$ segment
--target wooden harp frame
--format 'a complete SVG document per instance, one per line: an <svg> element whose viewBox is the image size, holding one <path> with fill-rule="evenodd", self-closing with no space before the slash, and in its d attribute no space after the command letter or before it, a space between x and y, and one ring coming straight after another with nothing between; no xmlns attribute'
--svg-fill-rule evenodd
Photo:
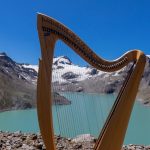
<svg viewBox="0 0 150 150"><path fill-rule="evenodd" d="M37 110L40 130L47 150L56 150L54 139L53 121L52 114L52 99L51 90L52 71L53 57L55 44L58 39L62 40L63 42L71 48L86 61L91 65L96 68L103 71L107 72L111 72L116 71L124 67L131 62L134 64L123 84L115 102L107 119L99 136L95 145L94 150L121 150L125 135L129 120L138 89L139 84L143 73L146 60L145 54L139 50L133 50L124 54L124 55L117 59L113 61L108 61L101 58L92 51L80 38L69 29L65 26L52 18L49 17L42 14L38 14L37 24L40 43L41 47L42 57L39 61L39 69L37 87Z"/></svg>

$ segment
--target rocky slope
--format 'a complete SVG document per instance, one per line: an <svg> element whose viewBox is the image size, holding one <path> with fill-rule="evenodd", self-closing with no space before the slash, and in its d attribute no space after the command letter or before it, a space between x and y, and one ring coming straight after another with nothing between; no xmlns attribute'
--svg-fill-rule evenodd
<svg viewBox="0 0 150 150"><path fill-rule="evenodd" d="M4 53L0 53L0 111L2 111L12 109L25 109L34 107L36 104L36 88L37 76L37 72L38 68L37 65L33 65L23 64L17 63ZM70 104L70 101L69 101L65 98L61 96L57 93L55 93L54 96L55 100L56 98L55 104Z"/></svg>
<svg viewBox="0 0 150 150"><path fill-rule="evenodd" d="M35 104L35 85L37 78L37 73L34 69L30 68L24 68L22 65L22 64L17 63L14 61L4 53L0 53L0 110L6 109L17 109L19 108L24 109L33 107Z"/></svg>

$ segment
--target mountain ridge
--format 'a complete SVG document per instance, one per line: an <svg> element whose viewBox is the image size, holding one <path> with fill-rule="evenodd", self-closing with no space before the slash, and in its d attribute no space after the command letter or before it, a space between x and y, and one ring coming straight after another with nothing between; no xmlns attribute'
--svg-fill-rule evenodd
<svg viewBox="0 0 150 150"><path fill-rule="evenodd" d="M96 93L96 92L101 93L118 93L125 78L131 65L130 63L127 67L126 67L118 71L110 73L103 72L89 66L82 66L76 65L66 56L61 56L59 57L54 57L53 62L53 68L52 79L54 90L54 91L61 92L67 91ZM143 76L140 84L139 91L137 97L138 100L147 105L150 105L150 77L150 55L145 55L147 56L147 60Z"/></svg>
<svg viewBox="0 0 150 150"><path fill-rule="evenodd" d="M70 104L70 101L69 101L57 93L69 91L72 92L78 92L99 93L117 93L119 90L130 67L130 65L116 72L110 73L103 72L96 69L90 66L80 66L75 64L71 61L69 57L65 56L61 56L59 57L54 57L53 62L53 67L52 80L54 95L54 103L61 104ZM24 109L31 108L36 106L36 86L38 70L38 66L29 64L21 63L17 63L3 52L4 53L0 53L0 82L1 80L0 89L0 110L9 109ZM149 92L150 88L150 55L147 56L147 61L138 94L138 100L147 105L150 105L150 96Z"/></svg>

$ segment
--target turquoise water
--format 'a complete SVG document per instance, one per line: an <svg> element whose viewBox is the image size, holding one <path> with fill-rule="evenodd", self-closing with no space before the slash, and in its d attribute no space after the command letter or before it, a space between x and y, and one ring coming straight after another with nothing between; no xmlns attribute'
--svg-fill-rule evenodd
<svg viewBox="0 0 150 150"><path fill-rule="evenodd" d="M54 120L55 132L57 134L61 134L59 135L70 137L74 137L80 134L84 134L89 133L97 137L102 127L111 108L116 96L114 95L108 95L100 94L102 95L96 94L91 94L77 93L79 94L73 93L65 93L64 96L71 100L71 105L63 106L58 106L53 107Z"/></svg>
<svg viewBox="0 0 150 150"><path fill-rule="evenodd" d="M53 106L53 111L55 131L56 134L60 134L64 136L71 137L81 134L89 133L97 137L99 133L112 106L116 96L114 95L85 94L81 93L75 94L77 93L66 93L62 95L67 97L72 103L71 105ZM124 143L127 144L133 143L136 144L146 144L146 145L150 144L150 107L146 107L137 102L136 101L133 111L129 125ZM11 111L0 113L0 130L6 131L10 131L12 132L20 130L24 132L39 132L36 110L32 109L33 110L23 110Z"/></svg>

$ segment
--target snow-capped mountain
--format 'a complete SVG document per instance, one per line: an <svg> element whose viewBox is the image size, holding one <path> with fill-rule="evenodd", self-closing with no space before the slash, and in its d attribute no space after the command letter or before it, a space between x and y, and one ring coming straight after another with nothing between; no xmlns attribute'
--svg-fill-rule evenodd
<svg viewBox="0 0 150 150"><path fill-rule="evenodd" d="M122 70L114 72L115 73L108 73L101 71L89 66L80 66L75 64L66 56L57 56L59 57L54 57L53 62L52 70L53 68L52 77L52 83L57 82L61 84L62 83L67 83L83 81L87 79L91 79L100 76L98 77L103 77L103 78L111 76L116 76L120 75L120 74L124 69L125 73L127 70L128 69L124 68ZM21 64L20 63L21 67L29 69L29 71L36 70L34 71L38 72L38 66L36 65L25 64Z"/></svg>
<svg viewBox="0 0 150 150"><path fill-rule="evenodd" d="M75 64L66 56L61 56L57 57L54 57L53 62L52 82L56 85L72 84L76 85L82 83L81 87L85 84L84 81L88 82L92 81L93 84L97 79L100 82L107 81L107 85L105 82L105 88L103 88L102 92L108 92L113 91L112 89L107 91L106 89L109 89L110 85L114 85L114 83L118 84L118 81L120 84L123 80L128 71L128 67L123 68L123 69L116 72L110 73L103 72L89 66L85 67L86 66L80 66ZM25 64L17 63L14 61L4 53L0 53L0 71L6 74L6 75L14 77L15 76L21 79L31 83L36 83L37 78L38 66L38 65ZM150 55L147 55L147 63L145 69L145 70L142 81L146 80L145 86L150 85L150 80ZM113 88L114 88L118 87L117 86L116 84ZM101 89L100 87L97 89ZM64 91L64 86L63 89Z"/></svg>
<svg viewBox="0 0 150 150"><path fill-rule="evenodd" d="M53 64L52 81L55 82L60 82L58 83L67 82L78 81L82 81L86 79L88 79L94 76L100 75L104 72L98 71L96 71L98 70L90 67L83 67L73 64L70 59L66 56L61 56L59 57L55 57L53 60Z"/></svg>
<svg viewBox="0 0 150 150"><path fill-rule="evenodd" d="M118 71L111 73L107 73L96 69L89 66L80 66L75 64L66 56L61 56L57 57L54 57L53 62L52 82L64 83L68 82L66 83L77 81L77 82L82 81L89 79L92 79L98 77L106 78L111 76L114 77L120 76L120 74L122 74L127 73L128 69L128 67ZM38 65L22 64L21 63L21 67L26 68L28 68L32 73L32 69L38 72ZM147 55L147 62L145 71L148 70L149 70L150 59L150 55ZM37 78L37 74L35 74L35 78Z"/></svg>
<svg viewBox="0 0 150 150"><path fill-rule="evenodd" d="M77 65L70 60L67 56L60 56L58 57L54 57L53 62L53 70L52 74L53 90L56 94L55 99L61 104L60 98L58 94L60 92L64 92L68 91L75 92L79 92L102 93L111 93L118 92L128 72L129 68L130 67L126 67L116 72L110 73L103 72L89 66L86 67ZM38 67L37 65L26 64L22 63L17 63L4 53L0 53L0 83L1 81L0 88L0 109L12 107L19 108L29 108L35 105L36 86ZM143 103L148 104L150 103L150 64L150 57L148 54L147 58L147 62L139 91L139 99L141 99ZM64 98L64 102L68 103Z"/></svg>
<svg viewBox="0 0 150 150"><path fill-rule="evenodd" d="M18 63L13 60L5 53L0 53L0 110L19 109L31 108L31 107L35 106L36 89L37 73L34 69L30 68L25 68L23 65L23 64Z"/></svg>
<svg viewBox="0 0 150 150"><path fill-rule="evenodd" d="M100 92L109 93L113 92L118 91L123 82L125 77L127 74L130 67L126 67L121 70L112 73L108 73L100 71L94 68L87 66L87 67L74 64L67 56L60 56L58 57L54 57L53 61L53 65L52 80L54 87L54 89L56 89L59 91L69 91L67 90L75 91ZM150 85L150 55L147 55L147 63L145 69L145 70L141 84L141 87L146 87ZM33 68L37 73L38 69L38 66L34 65L25 64L21 64L21 67L29 69L31 73ZM36 74L34 79L37 78ZM92 87L90 86L88 85L92 85Z"/></svg>
<svg viewBox="0 0 150 150"><path fill-rule="evenodd" d="M21 64L22 67L32 69L36 71L37 73L38 71L38 65L34 65L26 64Z"/></svg>
<svg viewBox="0 0 150 150"><path fill-rule="evenodd" d="M110 93L116 91L116 89L112 89L105 87L108 85L108 86L111 85L112 81L118 80L118 82L120 81L119 85L121 84L123 80L122 77L124 75L128 72L128 67L116 72L110 73L108 73L98 70L97 69L90 66L84 67L86 66L80 66L75 64L66 56L58 56L60 57L55 57L53 60L53 67L52 77L53 87L54 91L60 92L64 91L85 92L90 92L94 93L99 92L105 92ZM105 81L106 82L109 83L106 85ZM112 87L115 88L115 87L116 86Z"/></svg>
<svg viewBox="0 0 150 150"><path fill-rule="evenodd" d="M12 78L12 79L15 78L19 78L28 82L32 82L35 83L37 79L37 72L36 68L33 67L35 66L27 67L27 65L23 64L17 63L9 57L8 57L6 53L0 53L0 72L2 72L6 75Z"/></svg>

